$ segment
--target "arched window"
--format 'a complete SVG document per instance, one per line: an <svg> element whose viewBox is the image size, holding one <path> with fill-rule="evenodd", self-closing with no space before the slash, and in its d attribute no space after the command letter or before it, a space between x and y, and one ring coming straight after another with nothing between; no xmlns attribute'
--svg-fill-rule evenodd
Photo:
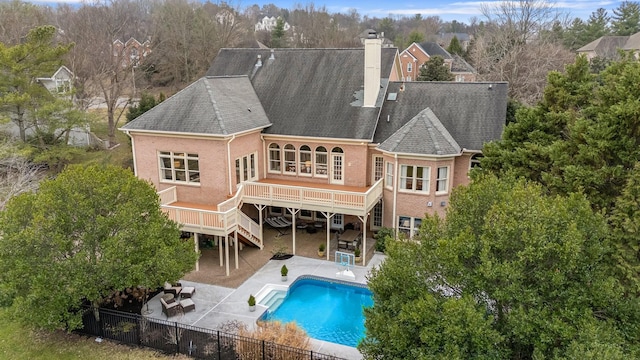
<svg viewBox="0 0 640 360"><path fill-rule="evenodd" d="M312 168L311 151L310 147L306 145L301 145L299 152L299 159L300 157L299 166L301 175L311 176L312 172Z"/></svg>
<svg viewBox="0 0 640 360"><path fill-rule="evenodd" d="M285 173L296 173L296 150L294 146L290 144L286 144L284 148L284 151Z"/></svg>
<svg viewBox="0 0 640 360"><path fill-rule="evenodd" d="M477 153L472 156L470 160L470 167L471 169L478 168L476 169L481 169L481 166L480 161L483 157L483 154L479 153Z"/></svg>
<svg viewBox="0 0 640 360"><path fill-rule="evenodd" d="M326 148L322 146L320 146L315 149L315 175L321 177L327 177L328 171L328 156Z"/></svg>
<svg viewBox="0 0 640 360"><path fill-rule="evenodd" d="M273 143L269 145L269 171L272 172L281 172L281 157L280 148L278 144Z"/></svg>

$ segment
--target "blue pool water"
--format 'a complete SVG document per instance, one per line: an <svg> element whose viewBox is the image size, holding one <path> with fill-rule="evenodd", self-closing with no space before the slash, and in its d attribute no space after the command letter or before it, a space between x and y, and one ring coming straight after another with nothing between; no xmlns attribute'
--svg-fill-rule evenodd
<svg viewBox="0 0 640 360"><path fill-rule="evenodd" d="M348 284L315 278L303 278L297 280L290 286L287 297L273 312L267 311L260 320L278 320L284 323L295 321L298 326L305 330L310 337L317 339L349 346L355 347L365 334L363 307L369 307L373 306L372 294L367 288Z"/></svg>

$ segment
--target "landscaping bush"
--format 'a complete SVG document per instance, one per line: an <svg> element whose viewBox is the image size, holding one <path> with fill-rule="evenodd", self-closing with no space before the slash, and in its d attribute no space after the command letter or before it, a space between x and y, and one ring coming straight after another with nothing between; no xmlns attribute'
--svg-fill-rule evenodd
<svg viewBox="0 0 640 360"><path fill-rule="evenodd" d="M374 237L376 241L375 250L381 252L385 252L386 248L386 241L389 240L393 240L394 238L394 230L391 228L386 227L382 227L375 235Z"/></svg>

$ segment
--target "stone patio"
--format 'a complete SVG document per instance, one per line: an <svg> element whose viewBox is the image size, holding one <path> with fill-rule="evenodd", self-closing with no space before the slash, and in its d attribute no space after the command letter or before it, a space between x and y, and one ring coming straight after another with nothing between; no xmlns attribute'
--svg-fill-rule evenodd
<svg viewBox="0 0 640 360"><path fill-rule="evenodd" d="M255 328L257 320L267 308L258 304L255 312L249 312L247 301L250 294L256 295L266 284L289 285L301 275L314 275L337 280L337 273L343 268L332 261L338 244L331 243L331 261L318 258L317 251L319 243L326 240L326 233L307 234L299 231L296 237L296 255L286 260L270 260L277 231L269 229L265 231L265 244L265 249L261 250L245 246L239 253L239 269L235 269L232 247L230 253L230 277L225 276L225 267L220 265L217 249L208 249L203 251L199 271L187 274L181 282L183 286L194 286L196 290L191 299L195 302L195 310L168 318L161 312L160 294L148 301L149 317L172 321L198 327L217 330L231 321L241 321L251 328ZM362 359L361 355L355 348L318 340L311 339L312 351L333 355L348 359ZM367 245L369 249L366 267L356 266L352 268L356 280L341 278L341 279L366 284L366 277L372 267L377 266L384 260L384 255L374 254L373 249L374 242L371 238ZM280 280L280 268L285 263L289 270L287 283ZM280 237L292 250L291 234Z"/></svg>

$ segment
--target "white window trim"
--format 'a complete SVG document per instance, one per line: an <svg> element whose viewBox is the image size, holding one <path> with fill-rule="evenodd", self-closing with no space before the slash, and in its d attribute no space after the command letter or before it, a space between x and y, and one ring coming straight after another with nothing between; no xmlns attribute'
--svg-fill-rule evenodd
<svg viewBox="0 0 640 360"><path fill-rule="evenodd" d="M255 152L236 158L236 162L239 162L240 167L239 169L240 179L236 179L237 183L241 183L245 181L255 181L258 177L256 169L257 165L256 158L257 160L257 152ZM248 167L247 170L247 178L243 180L244 176L244 168L245 158ZM254 176L251 175L252 170L251 161L252 155L254 160L253 165L253 170ZM236 169L236 177L238 173L238 169Z"/></svg>
<svg viewBox="0 0 640 360"><path fill-rule="evenodd" d="M409 232L408 238L410 239L414 237L418 234L419 230L419 224L417 228L416 226L418 222L421 224L422 220L421 218L399 215L396 223L397 225L398 233L403 232L401 233ZM406 224L401 223L404 222L408 222L406 226L402 226Z"/></svg>
<svg viewBox="0 0 640 360"><path fill-rule="evenodd" d="M297 174L298 165L297 160L297 150L295 146L291 144L286 144L282 149L282 160L284 164L283 169L283 173L286 174L293 175ZM289 154L293 154L293 160L287 160L287 155L291 155ZM288 149L287 150L287 146L293 147ZM293 168L293 170L289 169Z"/></svg>
<svg viewBox="0 0 640 360"><path fill-rule="evenodd" d="M394 168L394 163L392 162L386 162L385 171L385 175L384 179L385 183L385 187L389 189L393 189Z"/></svg>
<svg viewBox="0 0 640 360"><path fill-rule="evenodd" d="M429 195L430 191L430 167L426 166L412 165L404 164L400 164L400 182L398 188L399 192L421 194ZM412 182L412 188L408 189L403 187L407 183L403 179L409 177L405 176L402 176L403 168L413 167L413 174L410 178ZM423 183L423 190L417 190L417 185L418 179L417 175L418 171L418 168L423 168L423 175L422 179Z"/></svg>
<svg viewBox="0 0 640 360"><path fill-rule="evenodd" d="M378 230L383 227L384 223L384 205L382 201L382 199L378 204L374 205L374 206L371 210L371 216L370 229L373 230ZM375 214L375 210L379 205L380 207L380 225L376 225L375 222L376 217Z"/></svg>
<svg viewBox="0 0 640 360"><path fill-rule="evenodd" d="M306 145L301 145L298 152L299 152L298 157L299 163L298 168L299 166L299 176L311 177L313 174L313 152L310 146ZM309 154L309 160L303 162L302 157L303 154ZM302 150L303 146L307 146L310 150ZM307 172L305 172L306 169L310 170Z"/></svg>
<svg viewBox="0 0 640 360"><path fill-rule="evenodd" d="M157 153L158 165L159 183L166 183L196 186L200 186L200 179L199 158L198 154L183 152L178 153L171 151L160 151ZM175 161L183 161L184 165L184 169L178 169L185 172L185 180L178 180L176 174ZM198 161L198 170L189 170L189 161ZM166 179L164 176L164 170L171 170L172 179ZM170 168L164 168L162 158L170 160ZM196 175L197 181L191 181L191 175ZM176 155L181 154L183 155Z"/></svg>
<svg viewBox="0 0 640 360"><path fill-rule="evenodd" d="M322 146L325 148L325 152L318 152L317 150L319 146L313 150L313 156L312 154L313 162L313 175L314 177L323 178L328 178L329 168L329 153L326 148L327 147ZM317 161L317 156L320 155L324 155L325 159L325 163L321 163ZM320 165L324 165L324 169L325 173L323 174L318 173L319 169L318 166Z"/></svg>
<svg viewBox="0 0 640 360"><path fill-rule="evenodd" d="M380 155L373 155L372 158L372 172L371 176L372 182L373 183L377 182L379 179L383 179L385 175L385 166L384 157ZM381 177L377 178L377 173L378 167L377 169L378 160L382 161L381 162L380 172L380 176Z"/></svg>
<svg viewBox="0 0 640 360"><path fill-rule="evenodd" d="M411 73L413 68L413 64L410 62L408 62L407 65L407 72L410 73Z"/></svg>
<svg viewBox="0 0 640 360"><path fill-rule="evenodd" d="M275 143L270 143L267 149L268 159L268 164L267 168L269 173L277 174L281 174L282 172L283 164L282 153L282 149L279 144ZM280 168L280 170L276 170L272 169L272 164L274 160L272 158L272 151L278 153L280 158L277 160L279 164ZM276 149L270 147L273 145L275 145L279 147Z"/></svg>
<svg viewBox="0 0 640 360"><path fill-rule="evenodd" d="M447 194L449 190L450 186L450 181L451 175L450 166L440 166L436 168L436 195ZM447 170L446 178L444 179L446 188L445 190L438 190L437 191L439 182L442 181L438 176L439 176L439 169L441 169L442 168L446 168Z"/></svg>

